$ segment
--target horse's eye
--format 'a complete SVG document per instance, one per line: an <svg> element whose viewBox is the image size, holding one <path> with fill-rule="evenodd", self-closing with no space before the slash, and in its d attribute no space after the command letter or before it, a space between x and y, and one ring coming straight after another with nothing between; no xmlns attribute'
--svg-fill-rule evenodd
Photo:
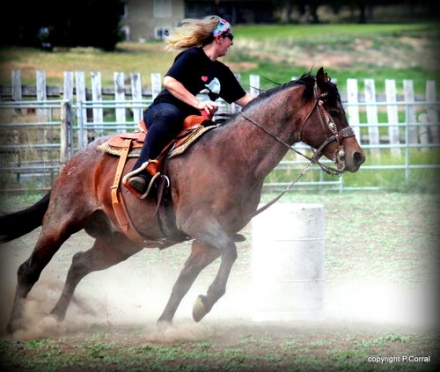
<svg viewBox="0 0 440 372"><path fill-rule="evenodd" d="M339 110L334 109L330 109L330 114L333 118L337 118L341 115L340 114Z"/></svg>

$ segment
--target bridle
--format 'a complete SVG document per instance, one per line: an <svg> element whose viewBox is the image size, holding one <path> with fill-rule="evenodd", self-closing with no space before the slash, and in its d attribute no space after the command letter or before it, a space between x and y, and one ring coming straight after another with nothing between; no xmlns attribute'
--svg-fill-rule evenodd
<svg viewBox="0 0 440 372"><path fill-rule="evenodd" d="M309 169L312 164L318 164L327 174L341 176L345 169L345 163L340 159L346 156L341 142L344 138L354 137L355 133L351 127L346 127L338 131L337 127L331 115L324 109L324 99L328 96L328 92L319 94L316 82L314 88L314 95L315 101L313 106L303 122L300 126L299 135L299 140L301 141L303 130L316 108L317 109L323 131L327 135L327 128L331 132L331 136L327 137L324 141L314 153L312 157L310 157L297 150L277 136L269 131L256 121L249 117L242 111L239 112L243 117L290 150L302 156L310 161L310 162L293 182L274 199L264 206L253 213L251 218L264 211L282 197ZM322 157L324 148L333 141L337 141L338 147L335 153L335 162L338 168L334 168L323 164L318 160Z"/></svg>
<svg viewBox="0 0 440 372"><path fill-rule="evenodd" d="M317 82L314 86L314 92L315 102L312 108L306 117L306 118L300 127L300 141L301 141L304 128L315 109L318 108L318 112L321 124L324 134L327 133L326 129L328 128L332 135L324 140L324 141L315 152L313 156L310 160L314 163L318 163L324 171L330 174L335 174L334 172L339 175L343 173L345 169L345 164L340 159L346 155L340 142L345 138L354 137L355 133L351 127L346 127L338 131L337 127L331 115L324 109L324 99L328 96L328 92L318 94ZM335 161L338 168L336 169L330 167L324 168L319 162L319 158L323 155L322 152L325 147L333 141L337 141L338 145L338 148L335 153Z"/></svg>
<svg viewBox="0 0 440 372"><path fill-rule="evenodd" d="M332 117L325 109L323 100L328 94L327 92L319 94L316 82L314 88L314 93L315 101L313 106L303 122L300 126L299 134L299 140L301 141L304 128L317 107L321 125L325 134L327 133L326 127L332 134L329 138L328 136L314 153L312 157L306 155L297 150L274 134L269 131L256 121L249 117L242 111L239 112L245 119L252 123L267 134L282 144L290 150L302 156L307 159L313 164L317 164L326 172L331 175L341 175L345 169L345 165L341 160L345 155L341 142L343 139L355 136L354 130L350 127L343 128L339 132ZM335 156L335 161L338 167L337 169L322 164L319 160L322 157L324 148L333 141L337 141L338 145Z"/></svg>

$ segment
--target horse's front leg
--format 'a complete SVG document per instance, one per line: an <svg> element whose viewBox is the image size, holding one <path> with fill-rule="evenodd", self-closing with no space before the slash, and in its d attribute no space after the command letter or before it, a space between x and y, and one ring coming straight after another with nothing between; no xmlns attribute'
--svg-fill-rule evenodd
<svg viewBox="0 0 440 372"><path fill-rule="evenodd" d="M217 234L216 236L212 236L206 240L207 244L214 246L220 251L221 259L221 263L215 279L209 288L206 295L200 295L197 299L193 307L193 317L196 322L200 321L208 313L209 313L213 306L226 291L226 286L229 275L233 265L237 257L237 253L236 246L233 240L229 238L226 234Z"/></svg>
<svg viewBox="0 0 440 372"><path fill-rule="evenodd" d="M196 240L192 244L192 250L174 286L169 300L162 314L158 320L158 328L163 330L172 324L172 321L179 305L181 301L190 288L201 271L207 266L220 256L220 251L217 249L206 245Z"/></svg>

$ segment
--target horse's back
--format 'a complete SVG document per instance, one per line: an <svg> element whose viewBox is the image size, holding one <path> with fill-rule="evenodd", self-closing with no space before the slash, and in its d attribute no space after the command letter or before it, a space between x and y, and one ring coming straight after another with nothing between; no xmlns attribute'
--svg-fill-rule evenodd
<svg viewBox="0 0 440 372"><path fill-rule="evenodd" d="M100 203L99 197L100 185L106 184L106 175L108 171L105 159L105 154L98 149L99 144L103 143L105 139L101 138L92 142L84 148L79 150L65 165L56 179L51 190L51 199L49 207L49 214L58 217L64 213L74 219L78 214L85 216L97 208Z"/></svg>
<svg viewBox="0 0 440 372"><path fill-rule="evenodd" d="M112 162L112 157L108 156L99 149L99 145L103 143L107 140L107 137L102 137L92 142L85 147L79 150L67 163L63 168L56 180L54 184L54 189L67 189L71 192L75 193L80 192L84 189L89 190L95 189L97 184L103 181L101 180L106 174L104 167L107 168L109 163L115 163L115 161Z"/></svg>

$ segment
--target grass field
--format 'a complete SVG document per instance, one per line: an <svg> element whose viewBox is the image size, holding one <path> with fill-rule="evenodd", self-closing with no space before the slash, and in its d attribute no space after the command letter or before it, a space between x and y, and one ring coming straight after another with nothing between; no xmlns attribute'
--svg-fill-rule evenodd
<svg viewBox="0 0 440 372"><path fill-rule="evenodd" d="M413 193L360 192L339 194L294 192L283 198L282 202L323 204L325 216L325 305L322 319L282 322L252 322L252 237L250 225L243 232L249 240L238 244L238 258L232 270L227 292L201 324L194 324L190 318L192 303L197 295L206 291L218 267L216 262L202 273L184 300L176 318L177 328L162 334L156 331L154 323L166 302L172 286L188 254L189 244L161 251L145 250L111 269L89 275L79 286L64 323L58 324L46 315L57 301L73 253L90 247L92 240L83 233L76 234L66 242L43 273L39 282L30 295L26 313L27 327L11 338L3 333L12 299L16 268L29 255L39 230L1 247L0 256L2 263L0 293L3 300L0 306L0 359L4 371L268 371L436 371L440 362L438 315L438 234L440 201L438 196ZM1 210L16 210L37 200L31 197L5 200ZM430 357L430 361L410 362L402 358L411 356ZM389 362L372 362L381 358L397 357Z"/></svg>
<svg viewBox="0 0 440 372"><path fill-rule="evenodd" d="M424 93L426 79L439 80L436 52L439 48L439 37L436 25L431 23L414 23L416 24L322 25L284 25L240 26L234 27L235 38L233 46L224 60L234 72L241 74L245 85L249 80L249 74L259 74L262 78L262 88L272 87L274 82L284 82L311 70L323 66L329 71L330 76L338 80L341 86L341 91L345 91L345 82L347 78L373 78L378 80L377 90L381 91L384 79L412 79L415 83L415 88L418 93ZM21 70L24 84L35 84L35 70L45 70L47 74L47 84L52 85L62 85L63 71L85 71L87 76L93 71L102 71L104 86L112 86L113 71L121 71L126 73L141 72L144 86L150 86L150 72L166 73L176 53L165 52L163 42L150 42L144 43L126 42L118 44L116 52L105 52L91 48L56 48L52 54L35 49L13 47L0 49L0 84L9 84L11 70Z"/></svg>
<svg viewBox="0 0 440 372"><path fill-rule="evenodd" d="M238 28L236 34L244 36L242 41L238 36L237 47L231 54L232 61L242 58L250 63L257 58L258 70L251 71L269 79L280 82L286 81L292 76L300 76L303 71L323 65L328 69L330 75L340 82L341 90L345 91L345 82L347 78L373 78L379 81L378 87L381 92L384 79L415 79L417 90L424 89L424 80L439 78L434 52L438 31L434 24L409 24L353 25L287 26L259 26ZM415 57L420 54L424 59ZM278 67L273 69L274 63Z"/></svg>
<svg viewBox="0 0 440 372"><path fill-rule="evenodd" d="M440 159L440 152L439 148L421 149L408 149L403 148L399 156L393 155L389 149L381 149L380 155L374 154L369 150L365 150L367 160L358 172L352 173L345 172L342 176L342 186L337 184L326 186L334 190L356 188L374 188L391 191L408 192L420 192L437 193L438 185L440 181L440 168L428 168L429 166L438 167ZM278 183L290 184L301 172L309 162L294 154L288 154L277 168L269 174L265 181L267 184ZM324 185L313 185L309 183L322 181L331 182L339 182L338 177L321 172L319 166L315 165L299 180L306 183L302 189L319 191ZM424 165L426 169L407 169L407 165L411 166ZM301 188L300 183L294 188ZM375 168L367 169L368 165ZM311 150L307 155L312 155Z"/></svg>

